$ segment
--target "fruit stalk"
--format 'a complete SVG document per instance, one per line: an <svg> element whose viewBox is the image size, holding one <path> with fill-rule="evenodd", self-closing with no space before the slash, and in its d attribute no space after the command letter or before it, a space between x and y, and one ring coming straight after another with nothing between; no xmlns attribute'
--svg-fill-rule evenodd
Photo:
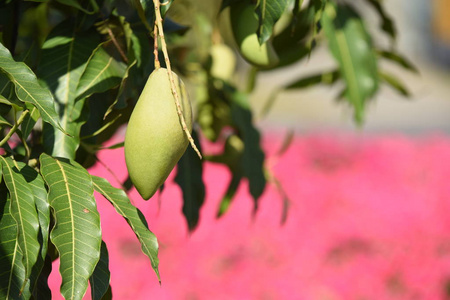
<svg viewBox="0 0 450 300"><path fill-rule="evenodd" d="M161 5L160 0L153 0L155 11L156 27L157 25L159 33L158 35L160 40L168 75L169 77L172 93L174 97L177 110L177 113L181 123L183 131L184 131L188 139L191 146L196 152L200 159L202 159L202 155L196 146L194 141L187 127L182 111L179 99L179 96L177 92L176 87L172 73L166 42L165 41L163 28L162 23L162 17L160 11L160 7ZM155 40L158 38L156 35Z"/></svg>

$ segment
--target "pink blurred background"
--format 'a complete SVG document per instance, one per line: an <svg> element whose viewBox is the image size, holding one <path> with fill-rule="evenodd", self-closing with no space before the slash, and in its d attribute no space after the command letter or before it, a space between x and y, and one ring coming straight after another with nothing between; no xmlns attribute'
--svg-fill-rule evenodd
<svg viewBox="0 0 450 300"><path fill-rule="evenodd" d="M132 200L144 213L151 229L160 240L160 270L163 283L160 287L147 258L140 252L140 246L128 225L101 196L97 196L104 237L110 252L111 283L115 299L422 299L448 299L446 292L450 285L450 201L450 187L448 180L450 173L450 139L443 135L409 138L399 135L376 136L343 134L319 134L297 137L282 158L273 155L282 143L282 134L267 134L264 138L264 147L268 154L268 166L281 183L290 201L287 220L281 225L283 206L282 196L274 184L270 184L261 199L259 211L252 217L253 204L246 185L241 186L228 212L220 219L214 219L221 195L225 192L229 178L228 171L220 165L206 163L204 178L207 188L206 200L197 229L190 235L181 212L182 203L180 189L173 182L172 173L163 192L145 203L134 189L129 193ZM122 149L101 151L100 158L122 181L127 177ZM89 170L94 175L106 177L118 186L111 174L100 164ZM55 299L59 299L59 276L53 271L51 279Z"/></svg>

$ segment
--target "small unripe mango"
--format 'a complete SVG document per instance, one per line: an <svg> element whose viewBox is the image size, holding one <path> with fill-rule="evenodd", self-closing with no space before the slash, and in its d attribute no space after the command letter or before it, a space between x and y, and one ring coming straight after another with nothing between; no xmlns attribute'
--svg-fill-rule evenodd
<svg viewBox="0 0 450 300"><path fill-rule="evenodd" d="M224 44L215 44L211 46L210 54L212 59L211 74L213 77L229 82L232 78L235 72L236 60L235 54L231 48Z"/></svg>
<svg viewBox="0 0 450 300"><path fill-rule="evenodd" d="M142 197L146 200L153 196L158 189L162 185L185 151L189 143L180 123L174 98L172 93L167 69L159 68L151 73L132 113L127 128L125 139L125 156L127 168L132 182ZM184 84L176 74L172 72L183 114L189 131L192 131L192 110Z"/></svg>
<svg viewBox="0 0 450 300"><path fill-rule="evenodd" d="M241 3L237 3L231 6L230 13L231 24L234 37L243 58L253 65L264 68L272 67L278 64L279 59L270 41L264 43L260 45L256 31L258 27L258 20L253 6L243 2Z"/></svg>

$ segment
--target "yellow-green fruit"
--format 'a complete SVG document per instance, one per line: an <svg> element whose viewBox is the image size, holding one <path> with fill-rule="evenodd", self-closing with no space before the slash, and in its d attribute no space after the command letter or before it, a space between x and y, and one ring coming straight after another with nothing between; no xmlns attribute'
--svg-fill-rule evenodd
<svg viewBox="0 0 450 300"><path fill-rule="evenodd" d="M236 60L235 54L231 48L224 44L216 44L212 45L210 54L212 59L211 74L214 77L226 81L230 81L234 75Z"/></svg>
<svg viewBox="0 0 450 300"><path fill-rule="evenodd" d="M233 34L242 56L246 60L251 64L260 67L272 67L278 64L279 59L270 41L266 42L260 46L257 35L258 21L257 16L254 10L254 6L243 3L238 3L240 4L233 5L230 10L230 16Z"/></svg>
<svg viewBox="0 0 450 300"><path fill-rule="evenodd" d="M152 197L168 176L185 151L189 143L180 123L173 95L171 89L167 69L159 68L150 75L133 111L128 124L125 139L125 157L128 170L131 180L139 193L146 200ZM189 99L183 83L173 71L172 73L188 130L192 131L192 113Z"/></svg>

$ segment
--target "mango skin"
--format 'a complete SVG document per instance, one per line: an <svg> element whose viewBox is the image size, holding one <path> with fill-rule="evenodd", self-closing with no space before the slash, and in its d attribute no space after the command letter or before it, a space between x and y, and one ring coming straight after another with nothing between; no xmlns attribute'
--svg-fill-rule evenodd
<svg viewBox="0 0 450 300"><path fill-rule="evenodd" d="M132 182L143 199L147 200L153 196L158 189L162 185L185 151L189 143L180 123L166 68L159 68L151 73L131 115L126 132L124 145L126 165ZM188 129L192 132L192 110L184 84L172 71L183 113Z"/></svg>
<svg viewBox="0 0 450 300"><path fill-rule="evenodd" d="M278 64L279 59L270 41L266 42L261 45L259 44L258 37L256 32L258 27L258 20L253 6L243 2L241 3L237 3L230 8L230 16L233 35L238 46L241 54L244 59L251 64L263 68L267 68L272 67Z"/></svg>

